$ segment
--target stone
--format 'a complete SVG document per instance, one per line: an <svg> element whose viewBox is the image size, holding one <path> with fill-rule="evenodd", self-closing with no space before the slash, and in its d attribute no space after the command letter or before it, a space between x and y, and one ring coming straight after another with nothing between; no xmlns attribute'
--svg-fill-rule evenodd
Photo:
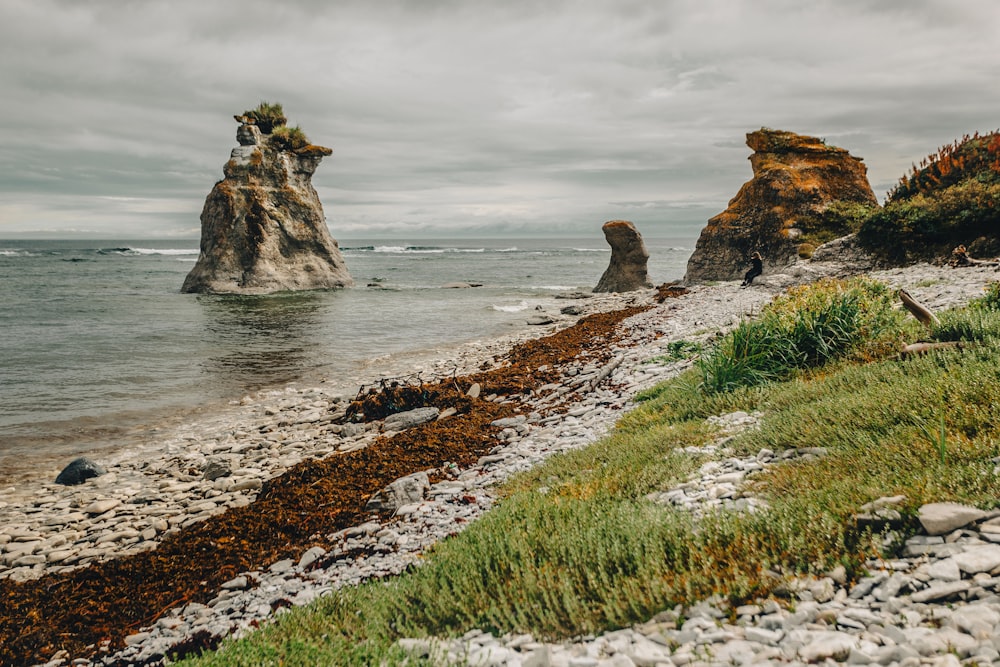
<svg viewBox="0 0 1000 667"><path fill-rule="evenodd" d="M842 661L846 659L852 649L857 647L858 641L856 637L846 633L830 631L821 631L814 634L810 642L799 649L799 657L806 662L818 662L822 660L831 659L838 661Z"/></svg>
<svg viewBox="0 0 1000 667"><path fill-rule="evenodd" d="M310 145L294 149L284 146L259 125L260 138L251 130L240 129L237 136L240 146L234 149L223 170L225 178L216 184L206 199L201 216L200 254L195 265L184 280L182 293L257 294L294 290L332 289L353 286L353 282L337 243L330 235L322 205L310 179L322 160L333 152L328 148Z"/></svg>
<svg viewBox="0 0 1000 667"><path fill-rule="evenodd" d="M551 324L555 322L555 319L547 315L536 315L531 317L526 320L526 324L533 326L541 326Z"/></svg>
<svg viewBox="0 0 1000 667"><path fill-rule="evenodd" d="M121 501L117 499L105 499L95 501L83 508L83 512L90 515L98 515L103 514L117 507L121 504Z"/></svg>
<svg viewBox="0 0 1000 667"><path fill-rule="evenodd" d="M970 524L985 517L986 513L974 507L951 502L943 502L922 505L918 512L918 518L924 529L928 534L934 536L946 534Z"/></svg>
<svg viewBox="0 0 1000 667"><path fill-rule="evenodd" d="M834 201L856 202L874 206L878 204L867 178L867 170L861 159L850 155L846 150L825 144L821 139L787 132L763 128L747 134L747 145L755 152L749 157L754 177L742 186L725 211L710 219L702 231L687 265L685 282L690 283L718 280L728 281L741 279L749 266L752 252L760 252L763 258L764 274L779 273L798 262L799 246L813 233L847 235L849 230L823 228L820 215Z"/></svg>
<svg viewBox="0 0 1000 667"><path fill-rule="evenodd" d="M394 481L373 497L366 505L366 510L394 513L402 506L422 501L425 494L430 488L428 473L422 471L401 478Z"/></svg>
<svg viewBox="0 0 1000 667"><path fill-rule="evenodd" d="M632 222L623 220L612 220L601 226L612 252L609 265L595 287L594 292L627 292L654 287L647 277L647 264L649 255L640 234Z"/></svg>
<svg viewBox="0 0 1000 667"><path fill-rule="evenodd" d="M220 458L208 459L203 469L203 479L211 481L221 478L230 476L232 473L232 467L228 460Z"/></svg>
<svg viewBox="0 0 1000 667"><path fill-rule="evenodd" d="M961 577L961 571L954 557L950 557L933 562L927 566L927 574L932 578L939 581L948 582L960 581Z"/></svg>
<svg viewBox="0 0 1000 667"><path fill-rule="evenodd" d="M298 568L305 569L316 561L321 557L326 554L326 550L319 546L315 546L303 553L298 562Z"/></svg>
<svg viewBox="0 0 1000 667"><path fill-rule="evenodd" d="M70 462L58 475L55 480L55 483L63 485L76 485L84 483L86 480L106 474L106 468L86 457L80 457Z"/></svg>
<svg viewBox="0 0 1000 667"><path fill-rule="evenodd" d="M435 420L438 416L440 412L438 408L434 407L423 407L403 412L392 414L386 417L384 421L385 430L390 431L401 431L414 426Z"/></svg>
<svg viewBox="0 0 1000 667"><path fill-rule="evenodd" d="M912 594L910 599L914 602L922 603L947 599L968 591L972 587L972 583L968 581L958 581L956 582L946 582L934 584L927 588Z"/></svg>
<svg viewBox="0 0 1000 667"><path fill-rule="evenodd" d="M968 574L974 574L982 572L991 572L1000 566L1000 545L994 544L972 547L952 557L960 570Z"/></svg>

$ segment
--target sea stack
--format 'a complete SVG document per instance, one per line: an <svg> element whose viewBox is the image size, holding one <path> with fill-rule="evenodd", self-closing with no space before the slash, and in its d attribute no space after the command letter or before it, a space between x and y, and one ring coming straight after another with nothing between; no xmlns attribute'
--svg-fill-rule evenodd
<svg viewBox="0 0 1000 667"><path fill-rule="evenodd" d="M593 291L598 292L623 292L653 287L647 277L647 262L649 256L641 236L632 222L623 220L614 220L605 223L602 227L606 239L612 249L612 253L609 265Z"/></svg>
<svg viewBox="0 0 1000 667"><path fill-rule="evenodd" d="M319 197L311 182L312 175L324 157L332 153L331 149L311 144L299 127L289 128L280 105L263 103L257 108L238 116L237 145L223 169L225 178L217 183L207 198L201 216L200 256L183 283L182 292L233 294L261 294L281 291L329 289L352 286L353 282L336 241L331 237Z"/></svg>
<svg viewBox="0 0 1000 667"><path fill-rule="evenodd" d="M751 254L758 251L762 255L765 274L778 272L794 263L801 249L804 226L815 225L821 213L835 201L854 202L875 206L877 202L866 175L867 170L861 158L852 156L844 149L828 145L822 139L763 128L747 134L747 145L755 152L749 157L754 177L744 184L725 210L708 221L688 262L685 282L738 280L749 267Z"/></svg>

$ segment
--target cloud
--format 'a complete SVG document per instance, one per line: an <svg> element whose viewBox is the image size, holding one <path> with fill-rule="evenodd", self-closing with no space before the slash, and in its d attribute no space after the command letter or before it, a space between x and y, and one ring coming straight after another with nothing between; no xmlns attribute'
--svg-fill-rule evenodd
<svg viewBox="0 0 1000 667"><path fill-rule="evenodd" d="M0 234L85 228L120 237L196 231L202 204L235 143L232 116L265 100L282 102L292 124L300 124L314 141L335 149L313 177L335 236L368 234L598 231L604 220L630 216L659 230L694 229L723 207L750 175L743 135L764 125L823 137L865 158L875 193L883 193L916 160L967 132L995 129L1000 92L993 83L1000 60L993 43L1000 27L1000 8L992 0L895 2L759 0L589 1L540 3L292 1L134 3L121 0L7 0L0 7L0 80L6 105L0 124Z"/></svg>

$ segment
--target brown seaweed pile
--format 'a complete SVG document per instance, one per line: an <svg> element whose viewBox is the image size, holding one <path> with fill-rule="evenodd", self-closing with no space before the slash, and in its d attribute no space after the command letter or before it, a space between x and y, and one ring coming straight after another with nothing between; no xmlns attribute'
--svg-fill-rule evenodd
<svg viewBox="0 0 1000 667"><path fill-rule="evenodd" d="M265 484L254 503L228 511L166 537L155 550L134 554L25 582L0 579L0 665L28 665L46 661L65 649L71 658L88 657L123 647L125 636L153 623L172 608L192 602L208 603L223 584L242 572L262 569L282 558L296 557L312 545L327 545L324 536L367 520L366 501L390 482L416 471L440 468L446 461L467 468L496 445L494 420L515 414L518 400L500 402L468 397L467 388L478 382L483 394L517 399L559 378L559 365L580 357L597 361L608 358L621 320L646 308L633 308L588 316L569 329L515 346L495 369L429 384L387 386L361 394L352 409L355 419L375 419L391 412L429 405L458 410L451 418L418 426L390 437L380 437L365 449L302 462Z"/></svg>

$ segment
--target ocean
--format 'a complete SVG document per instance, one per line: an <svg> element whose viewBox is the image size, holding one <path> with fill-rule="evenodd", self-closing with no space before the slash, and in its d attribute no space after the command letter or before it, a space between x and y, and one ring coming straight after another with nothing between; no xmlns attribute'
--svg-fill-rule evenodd
<svg viewBox="0 0 1000 667"><path fill-rule="evenodd" d="M180 294L180 286L198 256L198 240L162 241L0 240L0 361L0 464L28 455L72 456L110 445L130 430L226 403L252 392L293 382L317 382L340 375L357 376L375 359L431 352L445 356L456 344L513 333L523 328L538 305L557 313L556 294L592 289L609 263L610 251L602 236L590 238L339 240L346 262L358 286L345 290L289 293L253 297ZM682 278L694 238L647 238L650 279L656 284ZM469 290L441 287L456 282L482 284Z"/></svg>

